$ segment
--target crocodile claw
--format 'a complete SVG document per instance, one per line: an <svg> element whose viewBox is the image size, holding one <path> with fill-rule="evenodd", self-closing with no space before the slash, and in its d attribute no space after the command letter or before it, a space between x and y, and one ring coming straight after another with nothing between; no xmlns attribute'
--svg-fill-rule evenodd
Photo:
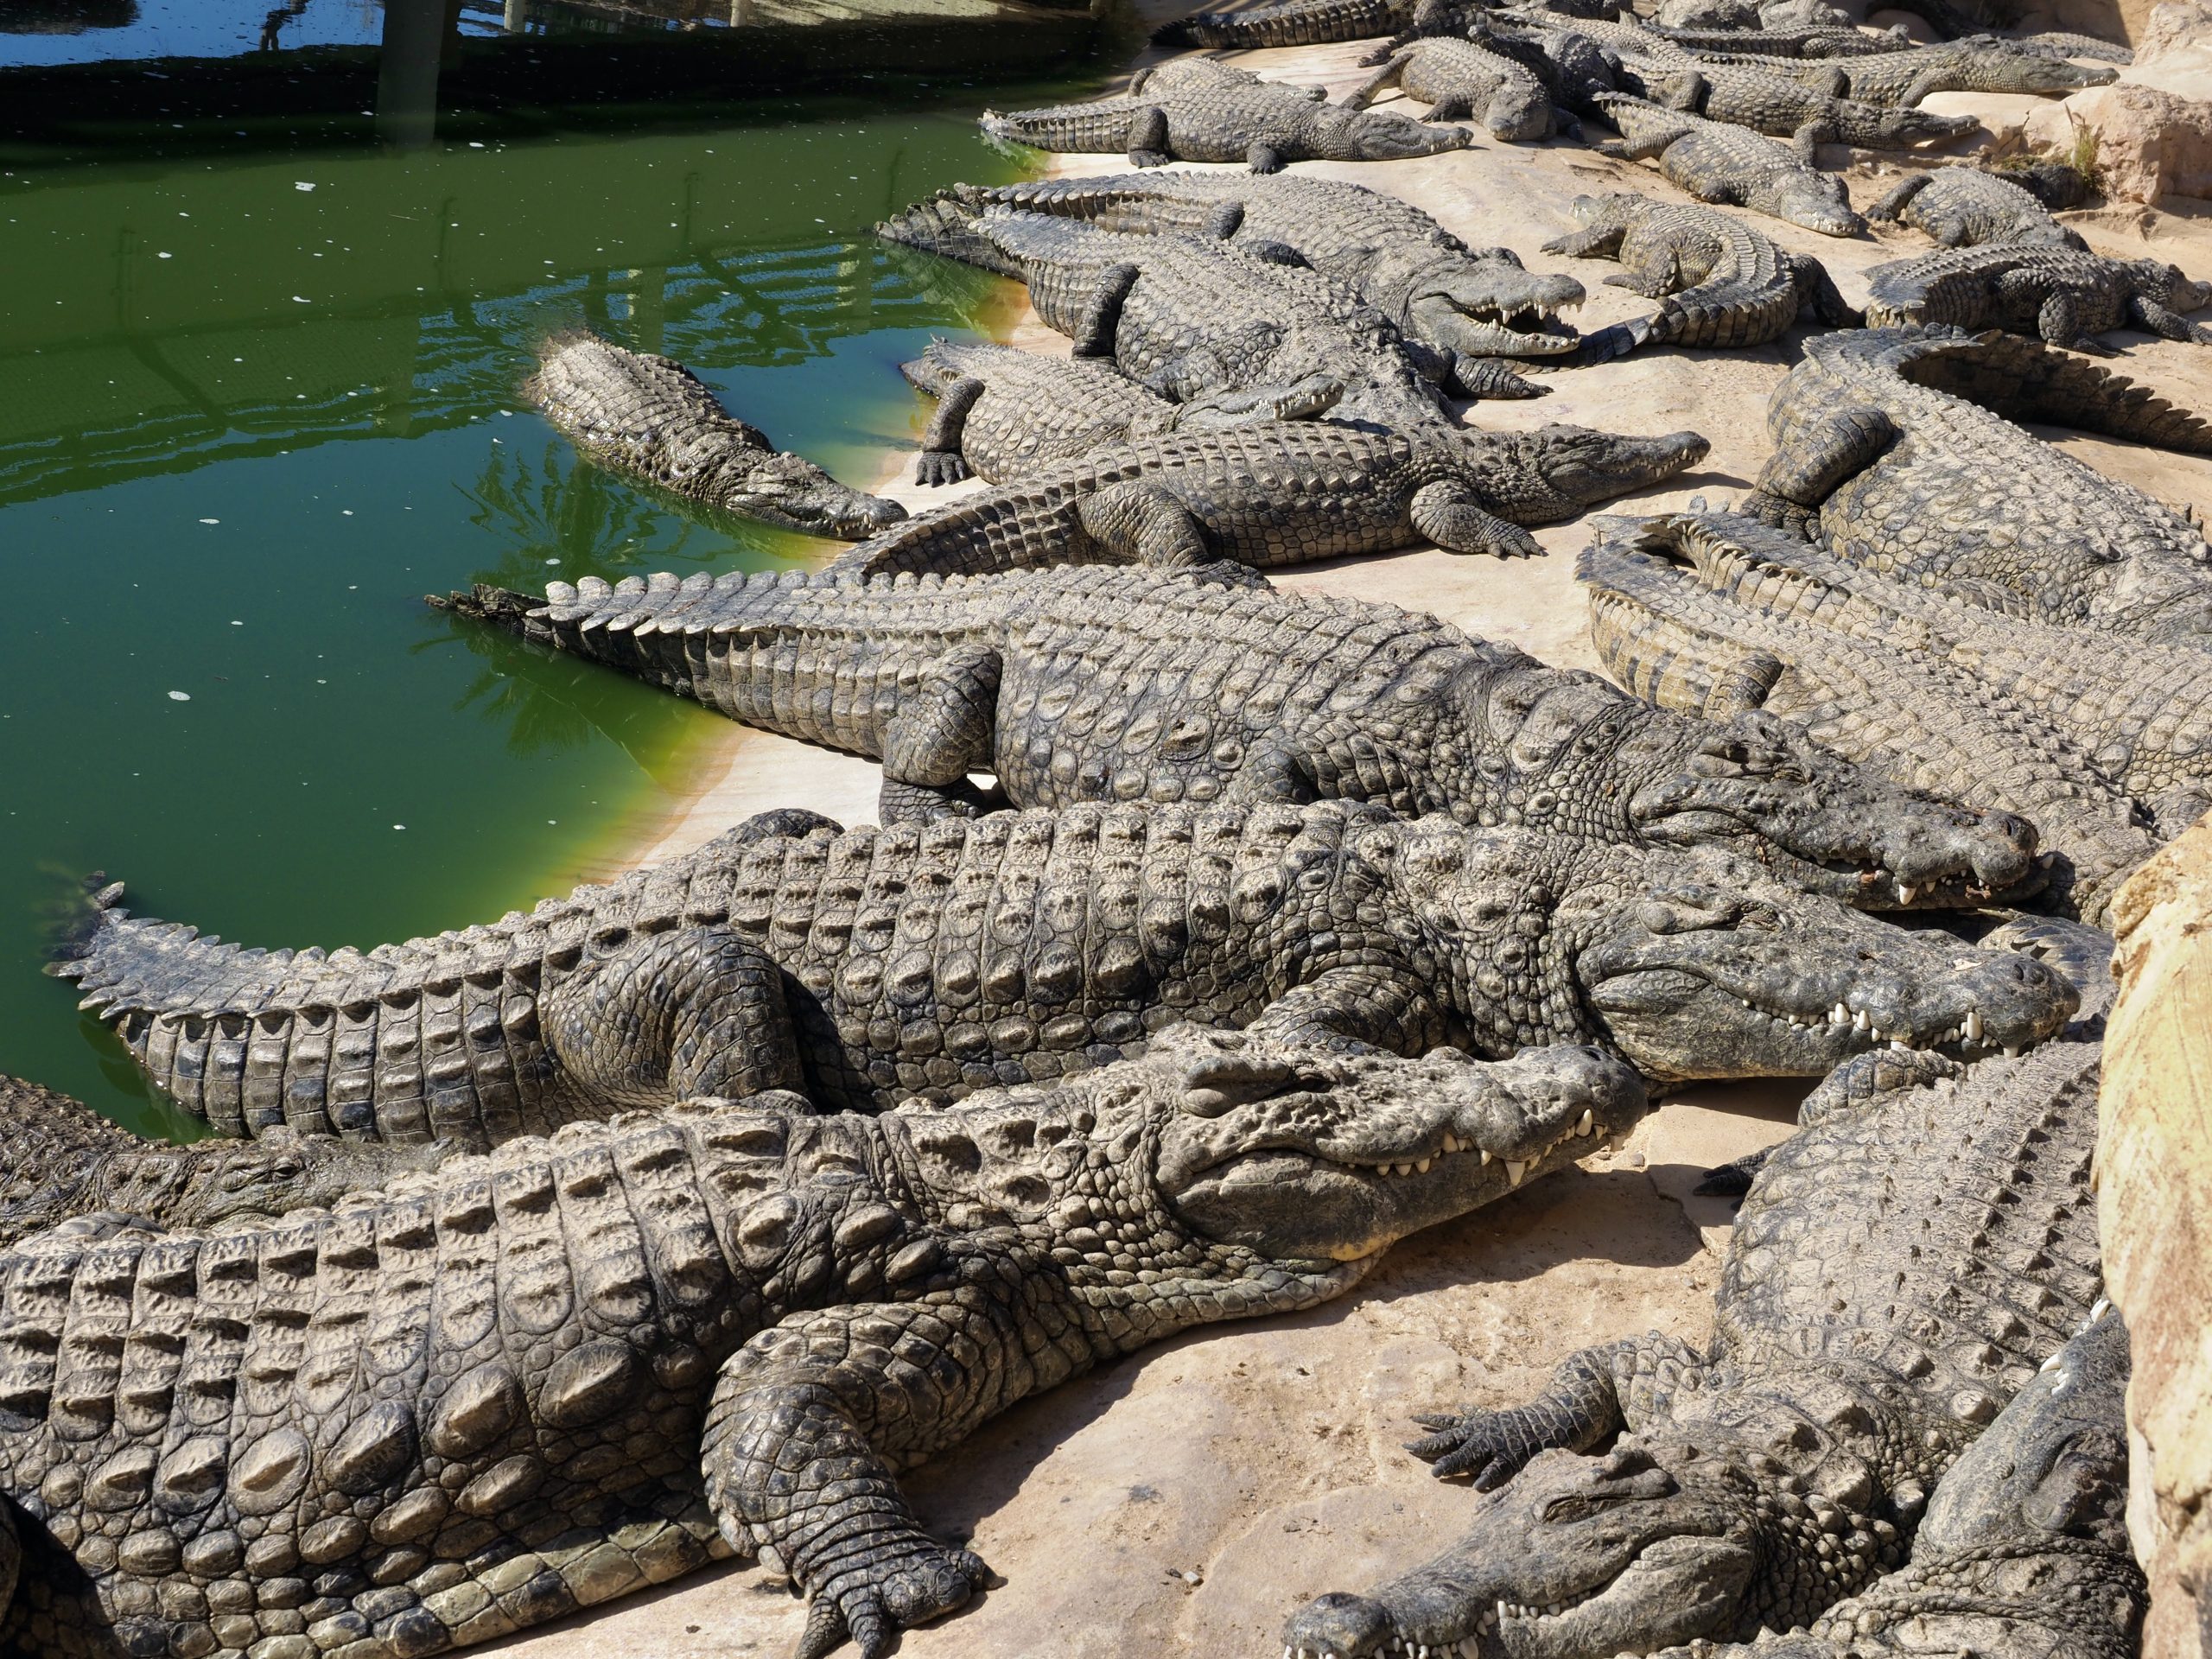
<svg viewBox="0 0 2212 1659"><path fill-rule="evenodd" d="M887 1570L861 1563L854 1570L836 1574L815 1591L795 1659L823 1659L849 1638L863 1659L880 1659L892 1649L900 1632L957 1610L995 1578L987 1565L972 1551L928 1545L902 1551Z"/></svg>
<svg viewBox="0 0 2212 1659"><path fill-rule="evenodd" d="M1415 1415L1414 1421L1433 1432L1403 1448L1428 1463L1432 1474L1440 1479L1468 1474L1476 1491L1492 1491L1520 1471L1541 1445L1509 1446L1503 1414L1478 1409L1463 1413Z"/></svg>

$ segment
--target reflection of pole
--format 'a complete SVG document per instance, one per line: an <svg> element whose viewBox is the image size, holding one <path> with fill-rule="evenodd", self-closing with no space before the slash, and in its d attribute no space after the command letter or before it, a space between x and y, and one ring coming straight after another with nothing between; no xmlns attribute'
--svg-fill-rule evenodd
<svg viewBox="0 0 2212 1659"><path fill-rule="evenodd" d="M512 34L519 34L526 30L529 0L504 0L503 26L505 31Z"/></svg>
<svg viewBox="0 0 2212 1659"><path fill-rule="evenodd" d="M628 270L630 317L635 347L656 354L663 349L665 312L665 267Z"/></svg>
<svg viewBox="0 0 2212 1659"><path fill-rule="evenodd" d="M386 144L403 149L427 146L435 134L441 41L447 21L447 0L385 0L377 110L378 135Z"/></svg>
<svg viewBox="0 0 2212 1659"><path fill-rule="evenodd" d="M753 22L754 16L753 0L729 0L728 11L728 22L731 26L744 26Z"/></svg>

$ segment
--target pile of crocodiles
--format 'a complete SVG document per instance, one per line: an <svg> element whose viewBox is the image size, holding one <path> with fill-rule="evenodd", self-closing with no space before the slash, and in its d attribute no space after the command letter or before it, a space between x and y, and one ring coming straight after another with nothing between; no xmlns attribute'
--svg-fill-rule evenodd
<svg viewBox="0 0 2212 1659"><path fill-rule="evenodd" d="M1352 1290L1400 1236L1497 1202L1628 1135L1656 1094L1692 1079L1804 1078L1801 1127L1707 1183L1741 1201L1706 1343L1630 1332L1572 1355L1527 1404L1424 1416L1414 1453L1470 1486L1459 1541L1379 1586L1288 1609L1287 1659L1818 1659L2133 1655L2146 1592L2126 1547L2126 1330L2103 1306L2089 1173L2115 893L2212 802L2212 555L2196 520L2056 448L2029 424L2212 455L2212 424L2096 362L2122 330L2202 344L2212 283L2095 251L2069 219L2085 181L2062 163L1920 166L1862 213L1830 152L1948 144L1975 124L1920 105L1945 89L2054 95L2111 80L2125 54L2082 36L1998 37L1924 0L1925 46L1812 0L1671 0L1649 17L1606 0L1256 0L1172 24L1163 40L1211 50L1365 40L1371 72L1342 99L1184 52L1091 102L984 115L994 142L1123 157L1138 170L946 189L880 225L887 258L962 261L1019 283L1067 354L939 339L904 369L933 404L915 481L964 491L912 513L777 447L679 363L580 331L545 339L525 391L583 459L710 519L738 516L850 544L810 571L642 575L435 594L454 627L601 664L752 728L876 762L880 825L843 826L797 804L731 825L696 851L493 920L365 950L227 944L97 877L49 966L200 1140L153 1144L29 1082L0 1083L0 1653L51 1659L424 1659L741 1556L780 1571L809 1600L799 1656L880 1655L994 1582L967 1540L932 1535L898 1481L1020 1400L1205 1323L1297 1311ZM1605 680L1374 598L1278 588L1265 572L1417 546L1502 558L1598 507L1576 565ZM1482 399L1535 397L1628 353L1767 353L1770 449L1737 499L1638 504L1707 459L1701 433L1485 423ZM1548 260L1609 262L1649 314L1582 334L1583 283L1309 162L1457 167L1491 144L1585 144L1656 179L1562 201ZM1854 304L1809 246L1872 221L1934 245L1871 270Z"/></svg>

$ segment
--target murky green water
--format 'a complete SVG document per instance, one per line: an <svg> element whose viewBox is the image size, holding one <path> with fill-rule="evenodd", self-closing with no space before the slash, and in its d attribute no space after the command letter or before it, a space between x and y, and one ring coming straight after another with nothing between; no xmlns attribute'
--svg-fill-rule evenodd
<svg viewBox="0 0 2212 1659"><path fill-rule="evenodd" d="M0 185L0 532L9 605L0 686L0 1067L62 1088L139 1127L168 1125L115 1046L38 967L86 871L127 880L132 906L256 944L360 944L493 916L557 890L676 795L716 720L636 686L457 629L417 598L483 578L524 584L588 573L754 567L826 556L827 543L696 523L579 465L513 391L543 332L582 321L684 360L776 438L863 482L884 443L906 441L916 407L894 368L935 333L972 327L997 294L989 283L906 266L867 235L876 218L946 182L1011 175L970 124L981 95L931 113L755 111L710 129L438 145L408 156L344 149L10 172Z"/></svg>

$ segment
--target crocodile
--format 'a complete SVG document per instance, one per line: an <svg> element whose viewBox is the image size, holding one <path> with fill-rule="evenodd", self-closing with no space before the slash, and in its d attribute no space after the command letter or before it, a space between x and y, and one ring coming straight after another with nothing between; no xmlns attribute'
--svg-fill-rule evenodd
<svg viewBox="0 0 2212 1659"><path fill-rule="evenodd" d="M1487 1492L1465 1536L1443 1556L1367 1596L1325 1596L1291 1620L1289 1646L1363 1659L1393 1643L1447 1652L1469 1638L1518 1659L1604 1659L1703 1637L1739 1641L1807 1624L1902 1566L1931 1489L2089 1315L2101 1289L2091 1165L2101 1022L2087 1023L2026 1057L1961 1068L1937 1056L1855 1057L1808 1096L1804 1128L1767 1158L1746 1196L1727 1248L1707 1350L1656 1333L1583 1350L1564 1361L1539 1399L1518 1408L1431 1418L1414 1452ZM1618 1431L1621 1438L1603 1458L1579 1456Z"/></svg>
<svg viewBox="0 0 2212 1659"><path fill-rule="evenodd" d="M1334 801L1306 805L1116 803L851 830L793 811L738 826L696 852L489 925L363 952L245 950L128 913L103 889L92 932L54 964L180 1108L237 1135L271 1124L410 1141L441 1134L478 1143L692 1095L793 1085L825 1109L884 1109L915 1094L945 1100L994 1084L1046 1081L1139 1052L1151 1033L1177 1020L1255 1030L1303 1045L1422 1052L1444 1042L1497 1058L1535 1043L1600 1042L1650 1077L1816 1074L1878 1041L1928 1048L2021 1047L2057 1030L2075 1006L2073 988L2042 964L1895 928L1719 852L1635 848Z"/></svg>
<svg viewBox="0 0 2212 1659"><path fill-rule="evenodd" d="M1945 247L1969 247L1987 245L2026 245L2078 248L2084 246L2078 234L2053 218L2050 207L2019 181L1999 171L1955 164L1909 175L1866 211L1870 220L1910 224Z"/></svg>
<svg viewBox="0 0 2212 1659"><path fill-rule="evenodd" d="M1824 266L1809 256L1793 254L1729 214L1703 207L1664 202L1630 194L1576 197L1569 207L1583 228L1545 245L1545 252L1582 257L1612 257L1628 269L1605 281L1662 302L1656 315L1610 327L1586 337L1581 353L1586 360L1603 361L1649 344L1673 344L1687 347L1749 347L1766 344L1787 331L1807 308L1830 326L1856 325L1859 315L1843 301Z"/></svg>
<svg viewBox="0 0 2212 1659"><path fill-rule="evenodd" d="M213 1140L181 1147L147 1141L68 1097L20 1078L0 1079L0 1249L90 1212L117 1211L165 1226L213 1226L238 1216L280 1214L295 1208L326 1205L348 1193L378 1187L398 1174L429 1166L423 1149L361 1144L333 1137L308 1137L281 1131L260 1141Z"/></svg>
<svg viewBox="0 0 2212 1659"><path fill-rule="evenodd" d="M2212 424L2094 365L2013 334L1881 328L1814 337L1769 401L1768 424L1777 448L1739 509L1766 521L1816 533L1831 550L1871 569L2043 621L2200 645L2212 633L2212 557L2198 529L2179 513L2094 470L2004 418L2046 422L2199 454L2212 454Z"/></svg>
<svg viewBox="0 0 2212 1659"><path fill-rule="evenodd" d="M1788 138L1799 158L1810 163L1819 143L1837 143L1866 149L1903 149L1927 141L1948 141L1978 127L1977 117L1878 105L1820 91L1798 79L1740 64L1707 61L1690 70L1677 64L1658 63L1646 80L1645 95L1657 102L1764 135ZM1633 72L1637 60L1624 65Z"/></svg>
<svg viewBox="0 0 2212 1659"><path fill-rule="evenodd" d="M1851 15L1821 0L1763 0L1756 5L1746 0L1664 0L1650 18L1650 27L1699 34L1718 34L1725 38L1768 30L1801 32L1814 29L1856 32Z"/></svg>
<svg viewBox="0 0 2212 1659"><path fill-rule="evenodd" d="M1200 11L1162 26L1154 38L1166 43L1231 49L1327 44L1384 36L1456 34L1465 29L1471 16L1484 9L1480 0L1259 0L1254 3L1224 10ZM1624 9L1615 0L1554 0L1553 10L1563 16L1613 19Z"/></svg>
<svg viewBox="0 0 2212 1659"><path fill-rule="evenodd" d="M1855 235L1865 229L1865 221L1851 208L1843 182L1809 166L1790 150L1758 133L1623 93L1597 93L1592 100L1623 137L1597 146L1603 153L1630 160L1654 159L1669 181L1700 200L1740 206L1819 232L1837 237Z"/></svg>
<svg viewBox="0 0 2212 1659"><path fill-rule="evenodd" d="M949 486L971 475L1001 483L1042 467L1137 439L1314 416L1332 407L1342 391L1333 378L1313 374L1291 385L1215 394L1183 404L1171 403L1096 359L1053 358L995 343L935 341L901 371L911 384L938 402L922 440L914 477L918 484Z"/></svg>
<svg viewBox="0 0 2212 1659"><path fill-rule="evenodd" d="M1805 603L1791 604L1804 584L1778 575L1812 562L1813 550L1748 520L1713 515L1613 524L1582 554L1577 574L1590 591L1592 637L1610 674L1658 707L1725 717L1751 706L1802 724L1818 741L1901 782L2022 816L2036 825L2052 867L2050 898L2092 922L2103 920L2120 885L2164 839L2100 746L2043 689L2067 676L2051 632L2031 624L2011 624L2031 663L2018 675L1954 641L1974 639L1975 618L1953 612L1957 625L1948 635L1904 620L1896 611L1814 592ZM2183 660L2198 653L2130 640L2115 645L2160 650ZM1758 592L1761 579L1775 583L1771 603ZM2092 700L2119 694L2100 682ZM2082 645L2105 643L2084 632Z"/></svg>
<svg viewBox="0 0 2212 1659"><path fill-rule="evenodd" d="M1388 551L1425 539L1448 551L1532 557L1541 550L1523 525L1573 518L1590 505L1656 484L1701 461L1710 446L1693 431L1641 438L1554 424L1523 433L1488 433L1440 425L1390 432L1313 421L1184 435L1102 450L947 504L848 550L827 568L847 577L905 573L958 575L1066 564L1130 562L1176 570L1227 563L1263 568Z"/></svg>
<svg viewBox="0 0 2212 1659"><path fill-rule="evenodd" d="M1447 405L1433 381L1450 371L1440 354L1406 340L1388 319L1350 289L1319 274L1212 236L1125 233L1066 219L1007 209L949 190L877 226L884 239L988 269L1027 283L1033 305L1046 325L1071 338L1077 355L1109 357L1137 383L1175 403L1222 392L1289 386L1313 374L1332 378L1342 387L1334 418L1396 429L1452 424Z"/></svg>
<svg viewBox="0 0 2212 1659"><path fill-rule="evenodd" d="M2108 66L2084 67L2002 38L1981 35L1887 53L1815 61L1726 53L1700 53L1704 61L1739 63L1798 79L1827 93L1878 105L1910 106L1938 92L2063 95L2114 81L2117 71Z"/></svg>
<svg viewBox="0 0 2212 1659"><path fill-rule="evenodd" d="M1648 26L1650 33L1686 53L1712 51L1766 57L1807 60L1883 54L1912 45L1909 34L1901 26L1877 33L1859 29L1815 25L1784 26L1764 29L1683 29L1656 23Z"/></svg>
<svg viewBox="0 0 2212 1659"><path fill-rule="evenodd" d="M2131 1552L2124 1514L2129 1477L2124 1402L2130 1370L2127 1332L2117 1313L2107 1312L2069 1342L1961 1456L1937 1488L1914 1540L1909 1563L1822 1614L1807 1630L1719 1645L1703 1638L1664 1651L1654 1659L1875 1659L1893 1654L1919 1659L2138 1659L2149 1587Z"/></svg>
<svg viewBox="0 0 2212 1659"><path fill-rule="evenodd" d="M971 193L977 200L1022 211L1083 219L1109 230L1149 233L1231 229L1232 243L1292 248L1308 264L1379 311L1407 337L1462 357L1556 355L1574 350L1577 334L1557 314L1580 306L1586 296L1581 284L1558 274L1528 272L1510 249L1469 248L1420 208L1391 195L1350 182L1290 174L1261 176L1157 170L1139 174L1033 181Z"/></svg>
<svg viewBox="0 0 2212 1659"><path fill-rule="evenodd" d="M899 1471L957 1446L995 1413L1120 1356L1213 1321L1301 1310L1351 1288L1398 1236L1486 1205L1632 1123L1643 1092L1627 1067L1583 1048L1543 1050L1489 1065L1446 1051L1419 1059L1279 1052L1260 1038L1190 1029L1165 1033L1151 1056L1052 1085L987 1089L960 1111L818 1116L791 1095L697 1101L465 1155L340 1205L209 1233L95 1216L0 1253L0 1649L49 1659L130 1653L410 1659L532 1627L736 1554L778 1565L810 1599L800 1654L823 1656L847 1640L879 1659L903 1628L956 1610L988 1577L976 1554L926 1532L899 1490Z"/></svg>
<svg viewBox="0 0 2212 1659"><path fill-rule="evenodd" d="M1414 40L1397 48L1344 101L1346 108L1364 108L1382 92L1395 86L1409 97L1431 105L1427 118L1437 122L1478 118L1492 135L1510 142L1538 142L1554 136L1553 103L1545 84L1520 62L1469 39L1437 36Z"/></svg>
<svg viewBox="0 0 2212 1659"><path fill-rule="evenodd" d="M980 123L987 136L1050 151L1125 153L1135 167L1159 166L1168 161L1245 162L1255 172L1269 173L1295 161L1374 162L1408 159L1465 148L1473 139L1466 128L1422 124L1396 112L1354 110L1329 103L1322 91L1274 83L1207 58L1173 60L1137 74L1127 92L1084 103L983 115Z"/></svg>
<svg viewBox="0 0 2212 1659"><path fill-rule="evenodd" d="M2113 354L2095 336L2109 330L2135 326L2167 340L2212 344L2212 330L2182 315L2212 303L2212 284L2193 282L2171 264L2155 259L2120 260L2063 246L2009 245L1945 249L1871 269L1866 321L1874 327L1945 324L1968 328L1992 327L2038 335L2050 345L2099 354Z"/></svg>
<svg viewBox="0 0 2212 1659"><path fill-rule="evenodd" d="M847 488L811 461L778 449L760 429L730 416L711 391L684 367L666 357L634 353L584 331L555 335L541 347L539 365L523 389L588 461L728 514L815 536L857 541L906 517L897 502Z"/></svg>
<svg viewBox="0 0 2212 1659"><path fill-rule="evenodd" d="M2017 818L1972 814L1871 778L1763 713L1715 727L1648 708L1589 675L1554 671L1513 648L1473 639L1433 617L1376 603L1217 586L1121 568L1061 568L931 582L878 579L863 588L792 572L553 584L543 601L486 585L435 603L659 684L749 725L885 761L882 819L894 823L967 808L971 772L989 772L1014 806L1056 808L1083 800L1338 798L1376 801L1407 818L1439 811L1469 824L1512 825L1647 847L1715 845L1756 861L1788 884L1869 909L1976 904L2031 880L2034 836Z"/></svg>

